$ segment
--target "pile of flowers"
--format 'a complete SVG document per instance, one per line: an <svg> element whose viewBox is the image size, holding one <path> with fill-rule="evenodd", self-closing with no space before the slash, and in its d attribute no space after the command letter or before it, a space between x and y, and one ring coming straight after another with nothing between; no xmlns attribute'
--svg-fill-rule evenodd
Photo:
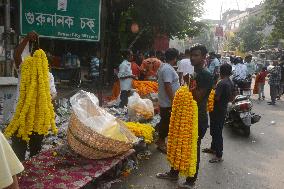
<svg viewBox="0 0 284 189"><path fill-rule="evenodd" d="M58 131L56 127L55 121L55 117L54 108L51 100L50 87L49 74L48 61L46 55L43 50L36 50L32 57L31 56L27 57L21 65L21 71L20 90L19 97L15 113L12 120L8 126L5 130L5 134L8 138L14 135L26 141L30 140L29 136L33 133L37 133L41 135L48 135L50 128L55 135Z"/></svg>
<svg viewBox="0 0 284 189"><path fill-rule="evenodd" d="M158 93L158 84L157 82L149 81L140 81L134 80L132 84L134 90L135 88L140 96L145 96L151 93Z"/></svg>
<svg viewBox="0 0 284 189"><path fill-rule="evenodd" d="M133 122L127 122L125 123L127 127L135 136L139 137L143 137L146 143L149 144L153 142L153 136L155 129L151 126L153 125L148 124L144 124Z"/></svg>
<svg viewBox="0 0 284 189"><path fill-rule="evenodd" d="M192 94L189 90L187 86L182 86L176 93L173 103L169 129L167 149L167 158L170 164L175 170L179 170L181 175L193 177L196 172L197 154L198 127L198 111L197 102L193 98Z"/></svg>
<svg viewBox="0 0 284 189"><path fill-rule="evenodd" d="M207 106L207 110L208 112L212 112L214 109L214 105L215 91L216 90L212 89L209 96Z"/></svg>

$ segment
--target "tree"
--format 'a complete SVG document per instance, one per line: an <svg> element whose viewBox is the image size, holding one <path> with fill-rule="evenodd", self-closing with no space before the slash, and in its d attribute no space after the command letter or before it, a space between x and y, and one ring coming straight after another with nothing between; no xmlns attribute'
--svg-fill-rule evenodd
<svg viewBox="0 0 284 189"><path fill-rule="evenodd" d="M103 0L106 5L107 11L107 19L106 43L108 48L107 50L106 57L108 64L107 69L111 71L114 66L119 64L120 60L119 52L122 47L124 48L128 47L136 39L136 44L140 44L142 48L146 46L152 46L152 44L145 44L152 42L156 35L162 34L171 37L179 37L177 38L191 37L198 34L201 29L204 25L196 19L201 16L204 0ZM140 31L137 35L130 32L130 27L133 22L137 23L139 25ZM108 74L109 78L113 74ZM140 48L137 45L136 48Z"/></svg>
<svg viewBox="0 0 284 189"><path fill-rule="evenodd" d="M240 28L236 35L237 39L239 38L240 46L240 50L243 52L253 51L258 50L262 47L264 38L262 31L263 30L263 26L262 19L258 19L260 18L254 16L250 16L240 24Z"/></svg>
<svg viewBox="0 0 284 189"><path fill-rule="evenodd" d="M283 33L284 27L284 0L265 0L264 5L264 18L266 22L266 24L273 25L274 27L274 28L271 35L272 40L277 41L279 41L281 38L283 41L284 37L284 31Z"/></svg>

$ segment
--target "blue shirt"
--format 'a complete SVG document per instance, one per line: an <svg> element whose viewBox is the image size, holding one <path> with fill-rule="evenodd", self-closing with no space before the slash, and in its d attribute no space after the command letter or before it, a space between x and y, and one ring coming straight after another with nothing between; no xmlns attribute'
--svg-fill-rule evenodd
<svg viewBox="0 0 284 189"><path fill-rule="evenodd" d="M99 69L100 61L97 57L93 57L91 60L90 67L90 75L93 77L98 77L99 75Z"/></svg>
<svg viewBox="0 0 284 189"><path fill-rule="evenodd" d="M214 58L211 62L208 69L209 69L210 73L213 74L214 74L214 71L216 67L220 67L220 61L216 58Z"/></svg>

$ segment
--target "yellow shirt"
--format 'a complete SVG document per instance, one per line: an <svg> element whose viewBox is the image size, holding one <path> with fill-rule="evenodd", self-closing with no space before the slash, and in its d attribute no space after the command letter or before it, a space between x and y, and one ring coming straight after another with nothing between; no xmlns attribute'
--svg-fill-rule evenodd
<svg viewBox="0 0 284 189"><path fill-rule="evenodd" d="M23 171L24 169L23 165L21 163L10 146L8 142L0 130L0 189L3 188L10 186L13 182L13 178L11 177Z"/></svg>

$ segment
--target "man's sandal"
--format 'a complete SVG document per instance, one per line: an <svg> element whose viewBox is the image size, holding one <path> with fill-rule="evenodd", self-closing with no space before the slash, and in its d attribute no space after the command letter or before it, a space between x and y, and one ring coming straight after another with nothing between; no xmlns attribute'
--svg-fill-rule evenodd
<svg viewBox="0 0 284 189"><path fill-rule="evenodd" d="M170 173L172 172L167 172L165 173L157 173L156 176L158 179L163 179L173 181L178 181L179 177L178 179L178 175L174 175Z"/></svg>
<svg viewBox="0 0 284 189"><path fill-rule="evenodd" d="M216 151L215 151L210 148L206 148L202 150L203 153L216 154Z"/></svg>
<svg viewBox="0 0 284 189"><path fill-rule="evenodd" d="M221 157L221 159L217 158L212 158L214 159L209 160L209 163L220 163L224 161Z"/></svg>

